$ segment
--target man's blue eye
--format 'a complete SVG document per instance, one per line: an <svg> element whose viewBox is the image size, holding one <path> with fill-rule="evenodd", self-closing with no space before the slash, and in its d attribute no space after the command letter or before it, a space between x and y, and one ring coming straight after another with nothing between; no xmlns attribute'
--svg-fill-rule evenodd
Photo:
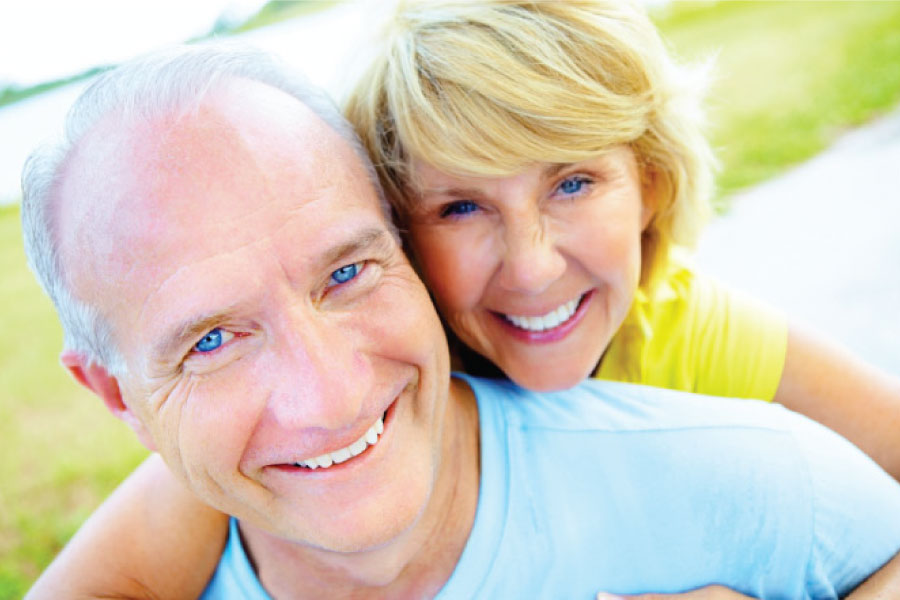
<svg viewBox="0 0 900 600"><path fill-rule="evenodd" d="M443 208L441 212L441 217L458 216L468 214L474 212L478 209L478 205L469 200L463 200L450 203Z"/></svg>
<svg viewBox="0 0 900 600"><path fill-rule="evenodd" d="M202 353L206 353L215 350L221 346L223 342L223 333L221 329L215 328L206 334L194 347L195 350Z"/></svg>
<svg viewBox="0 0 900 600"><path fill-rule="evenodd" d="M564 180L559 186L559 191L567 195L578 194L588 182L584 177L572 177Z"/></svg>
<svg viewBox="0 0 900 600"><path fill-rule="evenodd" d="M335 284L342 284L351 280L357 276L360 270L360 263L354 263L352 264L346 265L332 272L331 277L331 281Z"/></svg>

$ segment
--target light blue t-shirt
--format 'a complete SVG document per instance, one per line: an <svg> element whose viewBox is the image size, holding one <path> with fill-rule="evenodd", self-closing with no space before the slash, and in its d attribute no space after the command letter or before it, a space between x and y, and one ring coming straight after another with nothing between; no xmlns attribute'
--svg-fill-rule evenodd
<svg viewBox="0 0 900 600"><path fill-rule="evenodd" d="M507 383L466 378L478 398L481 446L481 483L475 524L456 569L440 593L439 599L497 598L593 598L599 590L615 593L679 592L716 582L761 599L833 598L846 594L900 550L900 486L854 446L828 429L783 408L758 401L722 399L595 380L564 392L536 394ZM228 544L204 598L269 599L251 569L233 521Z"/></svg>

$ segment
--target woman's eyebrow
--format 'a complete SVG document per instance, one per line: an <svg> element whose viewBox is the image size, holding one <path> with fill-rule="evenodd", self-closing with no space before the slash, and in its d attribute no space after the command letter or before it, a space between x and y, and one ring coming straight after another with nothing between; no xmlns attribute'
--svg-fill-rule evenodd
<svg viewBox="0 0 900 600"><path fill-rule="evenodd" d="M541 174L543 178L548 179L556 176L560 172L572 166L575 163L554 163L548 165L542 170Z"/></svg>
<svg viewBox="0 0 900 600"><path fill-rule="evenodd" d="M475 187L467 187L463 185L458 186L452 185L445 186L423 187L416 193L424 198L430 196L459 197L472 198L476 199L482 196L483 192L479 189ZM576 163L552 163L545 166L541 171L541 177L545 179L553 178L560 172L573 166Z"/></svg>
<svg viewBox="0 0 900 600"><path fill-rule="evenodd" d="M421 189L419 195L424 198L431 196L453 197L456 198L462 197L469 198L476 198L481 196L482 192L476 187L452 186L439 186Z"/></svg>

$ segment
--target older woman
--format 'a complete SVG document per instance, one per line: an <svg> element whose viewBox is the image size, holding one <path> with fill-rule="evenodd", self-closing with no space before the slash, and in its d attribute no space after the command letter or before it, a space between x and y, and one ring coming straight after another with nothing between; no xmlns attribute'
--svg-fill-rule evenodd
<svg viewBox="0 0 900 600"><path fill-rule="evenodd" d="M441 2L403 9L392 23L385 47L350 98L346 111L368 148L415 261L458 344L460 363L470 371L508 377L522 386L540 391L567 388L590 376L720 395L777 400L838 430L869 453L896 477L900 476L900 450L894 441L900 418L900 385L896 380L787 325L783 317L694 273L686 253L706 220L713 158L700 129L696 78L670 60L655 29L640 9L626 2L497 2ZM80 549L102 553L117 542L112 532L126 526L141 540L138 555L121 552L96 572L78 572L78 580L96 593L129 579L164 586L174 570L196 572L199 586L212 571L226 528L226 519L187 497L157 460L149 463L118 492L120 498L79 538ZM203 535L180 541L176 553L166 540L142 532L178 529L167 525L188 518ZM66 578L65 565L49 575L59 580ZM153 507L142 491L153 487ZM880 585L891 585L889 570Z"/></svg>
<svg viewBox="0 0 900 600"><path fill-rule="evenodd" d="M641 10L628 2L503 2L433 2L407 8L395 18L384 48L349 100L346 113L366 144L417 263L448 326L464 344L521 386L542 390L568 388L589 375L716 395L774 400L832 427L864 449L895 477L900 477L900 447L894 442L900 421L900 381L787 324L782 316L693 272L687 254L706 218L713 160L699 123L698 77L669 59L657 32ZM461 354L469 370L484 370L485 364L463 348Z"/></svg>

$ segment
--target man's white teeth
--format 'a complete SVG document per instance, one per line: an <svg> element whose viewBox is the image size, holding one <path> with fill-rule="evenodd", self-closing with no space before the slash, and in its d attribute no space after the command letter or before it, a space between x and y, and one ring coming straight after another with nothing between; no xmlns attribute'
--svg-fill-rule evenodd
<svg viewBox="0 0 900 600"><path fill-rule="evenodd" d="M352 455L349 448L343 448L339 450L331 453L330 455L335 463L341 463L349 459Z"/></svg>
<svg viewBox="0 0 900 600"><path fill-rule="evenodd" d="M295 463L295 466L299 466L313 469L330 467L334 464L339 464L344 462L354 456L361 454L368 446L376 444L384 430L383 416L379 418L360 438L348 446L332 452L310 459Z"/></svg>
<svg viewBox="0 0 900 600"><path fill-rule="evenodd" d="M538 332L554 328L570 319L574 314L582 297L579 297L564 304L544 315L533 317L525 316L505 315L505 318L512 324L521 329Z"/></svg>

